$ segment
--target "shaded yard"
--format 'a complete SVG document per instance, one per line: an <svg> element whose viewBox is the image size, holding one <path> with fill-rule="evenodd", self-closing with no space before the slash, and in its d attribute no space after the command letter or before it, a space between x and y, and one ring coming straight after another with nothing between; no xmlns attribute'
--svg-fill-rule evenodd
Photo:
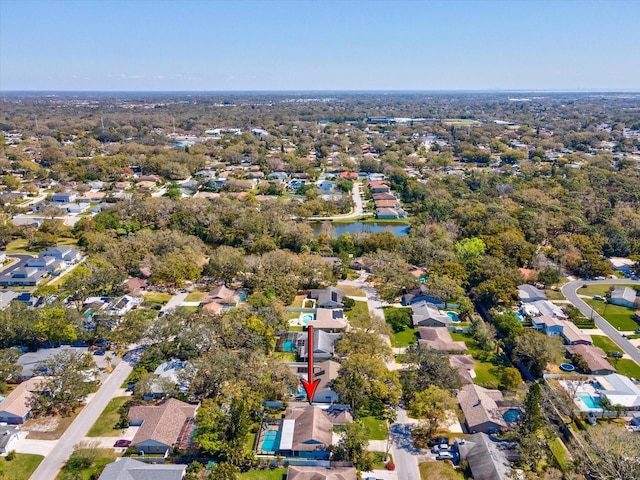
<svg viewBox="0 0 640 480"><path fill-rule="evenodd" d="M476 375L473 382L485 388L496 388L500 387L502 372L506 368L504 356L497 354L493 351L489 352L481 349L476 341L468 333L462 333L452 332L451 334L453 341L464 341L468 349L467 353L471 355L476 362L474 366L474 371Z"/></svg>

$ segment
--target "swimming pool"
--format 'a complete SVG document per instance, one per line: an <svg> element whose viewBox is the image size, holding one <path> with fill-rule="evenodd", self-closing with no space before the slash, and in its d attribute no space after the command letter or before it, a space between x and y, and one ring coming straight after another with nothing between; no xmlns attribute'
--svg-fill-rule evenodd
<svg viewBox="0 0 640 480"><path fill-rule="evenodd" d="M601 408L601 406L599 402L599 396L598 398L594 397L588 393L580 393L577 395L584 404L590 409L597 409Z"/></svg>
<svg viewBox="0 0 640 480"><path fill-rule="evenodd" d="M520 409L512 408L507 410L503 413L503 419L508 423L514 423L518 421L520 417L521 413Z"/></svg>
<svg viewBox="0 0 640 480"><path fill-rule="evenodd" d="M516 316L520 322L523 322L524 320L524 315L522 313L518 312L515 312Z"/></svg>
<svg viewBox="0 0 640 480"><path fill-rule="evenodd" d="M452 322L457 323L461 322L460 321L460 319L457 314L457 313L451 311L447 311L446 314L448 316L451 318Z"/></svg>
<svg viewBox="0 0 640 480"><path fill-rule="evenodd" d="M286 352L292 352L296 351L295 342L296 341L290 340L285 340L283 343L283 351Z"/></svg>
<svg viewBox="0 0 640 480"><path fill-rule="evenodd" d="M276 430L269 430L264 433L261 451L266 452L276 452L276 446L279 447L279 432Z"/></svg>
<svg viewBox="0 0 640 480"><path fill-rule="evenodd" d="M314 315L312 314L302 314L300 317L300 321L305 324L306 324L314 320Z"/></svg>

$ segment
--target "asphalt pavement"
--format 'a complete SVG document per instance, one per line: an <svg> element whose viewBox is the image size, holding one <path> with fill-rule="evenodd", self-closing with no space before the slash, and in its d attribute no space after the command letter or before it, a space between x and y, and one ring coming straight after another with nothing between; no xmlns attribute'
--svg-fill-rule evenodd
<svg viewBox="0 0 640 480"><path fill-rule="evenodd" d="M67 429L50 453L45 458L30 478L30 480L50 480L54 479L79 442L85 437L88 431L100 415L108 403L119 389L132 370L134 362L121 361L96 393L91 398L81 412Z"/></svg>
<svg viewBox="0 0 640 480"><path fill-rule="evenodd" d="M565 297L588 318L593 318L596 326L599 328L627 354L640 365L640 350L631 343L626 338L622 337L622 333L615 328L609 323L590 306L581 299L578 293L579 289L582 285L599 284L624 284L629 285L631 284L640 285L640 281L634 281L627 279L609 279L598 281L588 281L578 280L570 282L564 285L561 290Z"/></svg>
<svg viewBox="0 0 640 480"><path fill-rule="evenodd" d="M397 422L391 425L392 443L392 447L391 451L396 468L398 480L420 480L420 476L417 456L421 451L414 446L411 434L411 430L413 426L409 421L406 411L401 408L397 408Z"/></svg>

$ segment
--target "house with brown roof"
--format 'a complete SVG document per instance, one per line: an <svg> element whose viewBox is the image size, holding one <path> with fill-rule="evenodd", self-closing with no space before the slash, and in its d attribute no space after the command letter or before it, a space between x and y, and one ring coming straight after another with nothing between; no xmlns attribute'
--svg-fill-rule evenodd
<svg viewBox="0 0 640 480"><path fill-rule="evenodd" d="M236 306L240 299L239 294L234 290L229 288L224 285L220 285L211 290L208 297L208 302L215 302L222 305L227 305Z"/></svg>
<svg viewBox="0 0 640 480"><path fill-rule="evenodd" d="M334 424L324 410L318 407L308 407L287 409L283 423L282 421L280 444L278 453L283 456L322 459L329 459L329 448L332 443L332 433Z"/></svg>
<svg viewBox="0 0 640 480"><path fill-rule="evenodd" d="M330 467L308 466L289 466L287 473L287 480L357 480L357 473L355 467Z"/></svg>
<svg viewBox="0 0 640 480"><path fill-rule="evenodd" d="M316 403L334 403L338 401L338 394L332 390L332 382L339 374L340 364L330 360L322 362L314 364L313 380L319 379L320 381L315 391L312 401ZM298 362L296 363L288 364L289 368L295 375L304 380L308 379L308 362Z"/></svg>
<svg viewBox="0 0 640 480"><path fill-rule="evenodd" d="M31 402L39 386L45 377L37 376L39 377L33 377L20 383L0 404L0 422L6 423L12 425L17 425L25 423L30 416L31 408Z"/></svg>
<svg viewBox="0 0 640 480"><path fill-rule="evenodd" d="M372 197L374 201L385 200L397 200L397 199L393 194L389 193L373 193Z"/></svg>
<svg viewBox="0 0 640 480"><path fill-rule="evenodd" d="M210 312L215 314L219 314L224 308L224 306L219 303L215 302L211 302L207 303L202 306L202 310L206 312Z"/></svg>
<svg viewBox="0 0 640 480"><path fill-rule="evenodd" d="M130 425L140 427L132 440L132 446L138 450L148 454L160 453L166 454L183 439L188 439L193 428L197 405L192 405L172 398L158 405L146 405L130 407L129 413Z"/></svg>
<svg viewBox="0 0 640 480"><path fill-rule="evenodd" d="M462 341L453 341L453 340L447 327L419 327L419 346L425 348L429 348L440 351L447 352L458 352L467 350L466 344Z"/></svg>
<svg viewBox="0 0 640 480"><path fill-rule="evenodd" d="M474 384L462 386L457 395L457 399L465 416L468 431L472 433L480 432L489 433L494 433L499 431L507 426L505 421L502 416L498 402L503 402L503 394L498 390L492 390L484 388Z"/></svg>
<svg viewBox="0 0 640 480"><path fill-rule="evenodd" d="M399 201L395 200L375 200L374 202L376 209L388 208L393 209L400 207Z"/></svg>
<svg viewBox="0 0 640 480"><path fill-rule="evenodd" d="M566 346L567 353L573 358L577 356L581 357L587 365L588 369L587 373L599 375L607 375L616 372L616 369L608 362L606 353L601 348L593 346L580 344Z"/></svg>
<svg viewBox="0 0 640 480"><path fill-rule="evenodd" d="M471 355L463 354L465 355L449 355L449 363L452 367L457 369L461 382L465 385L473 383L473 379L475 376L474 368L475 364L475 361Z"/></svg>
<svg viewBox="0 0 640 480"><path fill-rule="evenodd" d="M314 328L334 332L338 332L344 330L347 323L342 309L335 309L317 308L315 316L315 320L310 323Z"/></svg>

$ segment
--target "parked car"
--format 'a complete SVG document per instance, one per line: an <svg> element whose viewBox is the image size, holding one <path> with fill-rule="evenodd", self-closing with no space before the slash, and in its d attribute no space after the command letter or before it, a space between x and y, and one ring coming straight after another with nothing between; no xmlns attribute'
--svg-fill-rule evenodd
<svg viewBox="0 0 640 480"><path fill-rule="evenodd" d="M97 350L93 352L94 355L99 356L104 356L106 352L105 350Z"/></svg>
<svg viewBox="0 0 640 480"><path fill-rule="evenodd" d="M593 298L593 300L598 300L603 301L604 299L604 297L600 295L594 295Z"/></svg>
<svg viewBox="0 0 640 480"><path fill-rule="evenodd" d="M120 439L115 442L114 447L121 448L126 448L130 446L132 441L124 439Z"/></svg>
<svg viewBox="0 0 640 480"><path fill-rule="evenodd" d="M445 452L441 452L436 456L436 460L453 460L454 457L453 456L450 452L446 451Z"/></svg>
<svg viewBox="0 0 640 480"><path fill-rule="evenodd" d="M434 446L433 450L436 452L448 451L449 449L449 445L447 444L441 444Z"/></svg>
<svg viewBox="0 0 640 480"><path fill-rule="evenodd" d="M448 444L449 442L449 438L447 437L434 437L428 441L428 446L430 447L434 447L437 445L444 444Z"/></svg>
<svg viewBox="0 0 640 480"><path fill-rule="evenodd" d="M621 352L617 351L611 351L610 353L609 351L609 356L613 357L614 358L622 358L623 356L623 354Z"/></svg>

